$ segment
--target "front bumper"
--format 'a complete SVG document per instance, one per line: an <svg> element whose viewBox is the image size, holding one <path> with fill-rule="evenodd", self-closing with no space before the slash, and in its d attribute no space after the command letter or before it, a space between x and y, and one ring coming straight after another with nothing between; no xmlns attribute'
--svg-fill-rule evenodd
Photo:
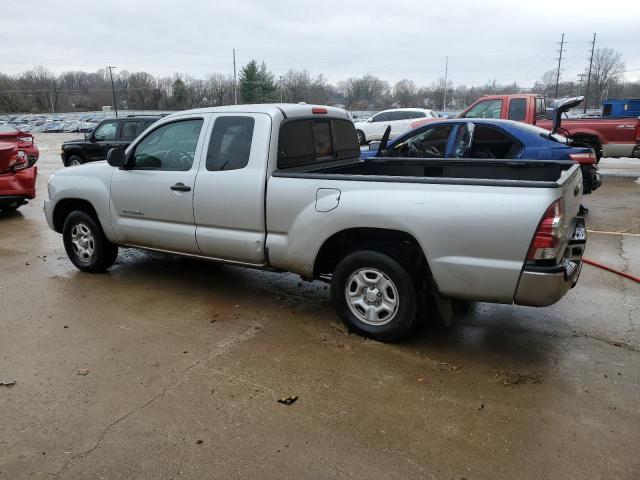
<svg viewBox="0 0 640 480"><path fill-rule="evenodd" d="M584 221L580 216L573 235L567 246L565 256L559 264L551 266L542 266L526 265L522 271L514 299L514 304L539 307L549 306L557 302L572 288L577 284L582 268L582 258L586 245L586 230Z"/></svg>

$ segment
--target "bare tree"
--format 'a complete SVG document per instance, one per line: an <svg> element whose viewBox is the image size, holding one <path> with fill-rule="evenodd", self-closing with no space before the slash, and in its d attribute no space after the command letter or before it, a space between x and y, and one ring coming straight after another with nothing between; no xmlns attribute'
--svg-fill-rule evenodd
<svg viewBox="0 0 640 480"><path fill-rule="evenodd" d="M359 78L351 78L338 83L338 89L346 99L348 107L354 109L362 109L366 110L370 109L383 108L390 105L390 89L388 83L370 74L367 74Z"/></svg>
<svg viewBox="0 0 640 480"><path fill-rule="evenodd" d="M414 82L407 79L399 80L394 86L392 95L395 102L399 107L415 107L418 103L417 96L418 90Z"/></svg>
<svg viewBox="0 0 640 480"><path fill-rule="evenodd" d="M228 105L233 103L233 93L234 83L232 75L227 75L216 73L212 73L207 78L207 85L210 98L209 99L209 103L220 106L221 105Z"/></svg>
<svg viewBox="0 0 640 480"><path fill-rule="evenodd" d="M625 64L622 60L621 53L609 48L597 49L594 53L590 84L593 85L593 105L600 106L602 101L607 94L607 90L612 82L621 76L625 71Z"/></svg>

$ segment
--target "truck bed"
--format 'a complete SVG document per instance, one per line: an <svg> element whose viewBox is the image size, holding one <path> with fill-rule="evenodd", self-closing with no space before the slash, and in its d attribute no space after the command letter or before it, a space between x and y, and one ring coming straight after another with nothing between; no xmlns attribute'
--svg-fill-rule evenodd
<svg viewBox="0 0 640 480"><path fill-rule="evenodd" d="M357 159L346 161L275 171L274 176L305 178L320 178L324 179L411 183L431 183L516 186L548 188L558 187L571 173L572 166L578 168L574 162L564 161L535 161L529 162L505 160L465 159L424 159L402 158L373 158L365 161Z"/></svg>

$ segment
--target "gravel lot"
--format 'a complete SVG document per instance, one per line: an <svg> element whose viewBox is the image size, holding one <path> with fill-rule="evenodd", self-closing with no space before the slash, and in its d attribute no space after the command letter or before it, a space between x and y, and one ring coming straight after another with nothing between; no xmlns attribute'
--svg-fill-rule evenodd
<svg viewBox="0 0 640 480"><path fill-rule="evenodd" d="M597 478L636 479L640 477L640 285L586 265L578 286L554 307L539 309L506 305L476 304L460 314L456 325L447 331L430 325L402 344L381 344L346 333L332 310L324 284L302 282L295 276L268 273L150 253L122 250L116 266L102 276L79 273L66 258L60 236L47 228L42 209L48 174L61 167L59 143L77 134L36 134L36 142L41 150L37 199L14 214L0 217L0 382L16 380L13 387L0 386L0 478L72 478L83 479L234 478L375 479L379 478L490 479ZM587 198L589 229L632 234L590 233L587 257L640 275L640 186L633 177L606 177L603 188ZM275 400L297 394L298 401L288 407ZM624 168L640 174L633 162Z"/></svg>

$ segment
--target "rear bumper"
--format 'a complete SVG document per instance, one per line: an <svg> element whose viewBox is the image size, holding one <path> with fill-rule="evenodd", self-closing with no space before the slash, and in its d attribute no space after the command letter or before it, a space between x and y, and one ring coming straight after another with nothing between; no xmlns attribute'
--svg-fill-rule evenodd
<svg viewBox="0 0 640 480"><path fill-rule="evenodd" d="M514 304L539 307L549 306L557 302L572 288L577 284L582 268L582 257L586 244L586 231L583 218L579 218L574 234L567 247L565 257L558 265L548 266L525 266L521 274L514 300Z"/></svg>
<svg viewBox="0 0 640 480"><path fill-rule="evenodd" d="M514 302L519 305L542 307L551 305L557 302L577 283L582 267L582 262L580 261L575 265L571 275L568 275L564 264L557 267L525 267L521 275Z"/></svg>
<svg viewBox="0 0 640 480"><path fill-rule="evenodd" d="M37 167L34 166L17 171L0 175L0 198L5 197L12 197L16 196L31 199L35 198L36 194L35 185L37 173Z"/></svg>

